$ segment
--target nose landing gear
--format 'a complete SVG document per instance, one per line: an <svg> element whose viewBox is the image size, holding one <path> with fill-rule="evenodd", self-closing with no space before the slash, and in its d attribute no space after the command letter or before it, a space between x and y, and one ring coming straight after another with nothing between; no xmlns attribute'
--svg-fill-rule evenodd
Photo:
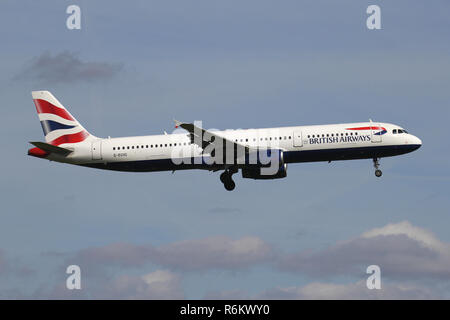
<svg viewBox="0 0 450 320"><path fill-rule="evenodd" d="M383 171L379 170L379 159L377 158L373 158L373 163L375 170L376 168L375 172L375 176L377 177L381 177L382 176L382 172Z"/></svg>
<svg viewBox="0 0 450 320"><path fill-rule="evenodd" d="M224 186L227 191L231 191L235 189L235 183L232 178L232 176L233 174L238 172L238 169L236 168L227 168L220 176L220 180L224 185Z"/></svg>

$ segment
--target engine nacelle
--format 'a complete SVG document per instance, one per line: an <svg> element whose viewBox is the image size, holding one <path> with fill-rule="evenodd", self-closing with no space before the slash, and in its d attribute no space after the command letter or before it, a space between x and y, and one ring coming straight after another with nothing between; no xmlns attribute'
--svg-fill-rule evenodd
<svg viewBox="0 0 450 320"><path fill-rule="evenodd" d="M283 151L278 149L269 149L265 150L259 150L256 152L246 155L245 165L242 169L242 178L261 179L274 179L283 178L287 176L287 164L284 162Z"/></svg>
<svg viewBox="0 0 450 320"><path fill-rule="evenodd" d="M249 178L259 180L275 179L284 178L287 176L287 165L288 164L284 163L282 165L275 174L269 175L271 174L264 174L261 170L265 168L243 168L242 171L242 177L245 178Z"/></svg>

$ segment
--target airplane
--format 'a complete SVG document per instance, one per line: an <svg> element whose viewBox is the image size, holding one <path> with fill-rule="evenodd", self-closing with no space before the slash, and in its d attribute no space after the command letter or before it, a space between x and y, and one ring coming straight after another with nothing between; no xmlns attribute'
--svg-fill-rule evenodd
<svg viewBox="0 0 450 320"><path fill-rule="evenodd" d="M186 123L175 120L176 131L172 134L167 134L112 138L99 138L89 133L49 91L33 91L32 96L45 137L45 142L29 142L35 147L28 149L28 155L58 162L100 169L135 172L171 171L193 169L201 169L213 171L221 171L220 180L228 191L235 189L235 183L231 176L241 170L243 178L258 179L277 179L287 177L287 165L293 163L363 159L372 159L376 177L382 177L379 159L409 153L421 147L422 141L397 124L370 122L250 129L228 130L206 130L196 123Z"/></svg>

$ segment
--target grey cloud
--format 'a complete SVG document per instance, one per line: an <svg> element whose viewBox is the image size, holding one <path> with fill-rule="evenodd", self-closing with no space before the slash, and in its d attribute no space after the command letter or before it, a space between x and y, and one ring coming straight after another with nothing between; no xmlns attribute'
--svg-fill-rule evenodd
<svg viewBox="0 0 450 320"><path fill-rule="evenodd" d="M81 290L68 290L65 285L65 281L61 281L52 287L42 286L30 296L22 296L19 298L38 299L134 299L184 299L184 294L181 285L180 279L178 275L166 270L158 270L142 275L131 275L125 274L102 278L94 277L82 277L82 286Z"/></svg>
<svg viewBox="0 0 450 320"><path fill-rule="evenodd" d="M245 237L235 240L225 237L218 237L213 237L196 240L187 240L157 247L150 245L136 245L123 243L110 245L102 247L90 248L79 251L70 261L72 263L99 267L107 265L115 265L125 267L141 266L147 263L152 263L174 269L183 270L231 269L232 270L246 268L256 264L269 261L274 255L272 248L258 237Z"/></svg>
<svg viewBox="0 0 450 320"><path fill-rule="evenodd" d="M225 291L213 291L207 292L205 296L204 295L204 299L209 300L247 300L252 298L249 295L243 291L239 290L227 290Z"/></svg>
<svg viewBox="0 0 450 320"><path fill-rule="evenodd" d="M171 272L164 270L156 270L156 271L140 276L121 275L116 277L101 289L94 292L94 296L103 299L183 299L184 295L181 288L179 276Z"/></svg>
<svg viewBox="0 0 450 320"><path fill-rule="evenodd" d="M382 228L371 230L354 239L336 244L322 251L311 253L303 252L287 255L282 258L279 264L280 269L287 271L304 273L319 277L364 273L367 266L374 264L380 266L383 276L401 278L405 277L416 278L428 278L450 279L450 245L440 241L432 234L424 229L412 226L408 221L395 224L389 224Z"/></svg>
<svg viewBox="0 0 450 320"><path fill-rule="evenodd" d="M98 247L89 248L81 250L73 258L69 259L71 263L76 263L82 265L91 265L95 264L106 265L117 265L126 267L140 266L148 262L151 257L155 254L155 248L150 245L144 246L125 243L114 243L114 244Z"/></svg>
<svg viewBox="0 0 450 320"><path fill-rule="evenodd" d="M383 285L380 290L369 290L366 285L365 281L359 281L355 283L341 284L314 282L301 287L283 287L270 289L258 295L256 299L329 299L333 300L338 299L359 299L363 300L374 299L433 299L439 298L426 287L414 286L396 283L394 284Z"/></svg>
<svg viewBox="0 0 450 320"><path fill-rule="evenodd" d="M159 254L158 261L164 265L179 267L182 269L202 269L215 268L236 269L248 267L255 264L267 261L273 256L272 248L259 238L255 237L245 237L235 240L225 237L212 237L207 239L183 241L158 248Z"/></svg>
<svg viewBox="0 0 450 320"><path fill-rule="evenodd" d="M89 62L83 61L74 53L65 51L54 55L50 53L46 52L39 56L34 58L27 64L22 72L15 77L16 80L29 80L41 82L46 84L67 83L72 83L86 81L93 81L106 80L112 78L123 68L122 64L114 64L103 62Z"/></svg>
<svg viewBox="0 0 450 320"><path fill-rule="evenodd" d="M210 292L205 295L204 299L216 299L221 300L238 299L291 300L328 299L334 300L337 299L358 299L362 300L383 299L434 299L445 298L439 293L435 289L431 290L427 287L398 282L394 283L383 284L381 290L368 290L365 280L356 282L345 283L317 282L312 282L302 286L278 287L268 289L254 295L250 295L244 291L238 290L230 290L214 292Z"/></svg>

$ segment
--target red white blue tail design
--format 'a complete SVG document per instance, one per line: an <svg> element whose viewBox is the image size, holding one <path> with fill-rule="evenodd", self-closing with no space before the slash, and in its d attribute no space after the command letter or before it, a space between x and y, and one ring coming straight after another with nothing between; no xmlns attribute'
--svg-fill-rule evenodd
<svg viewBox="0 0 450 320"><path fill-rule="evenodd" d="M93 137L66 109L49 91L33 91L32 95L45 137L46 142L55 146L77 143L92 139Z"/></svg>

